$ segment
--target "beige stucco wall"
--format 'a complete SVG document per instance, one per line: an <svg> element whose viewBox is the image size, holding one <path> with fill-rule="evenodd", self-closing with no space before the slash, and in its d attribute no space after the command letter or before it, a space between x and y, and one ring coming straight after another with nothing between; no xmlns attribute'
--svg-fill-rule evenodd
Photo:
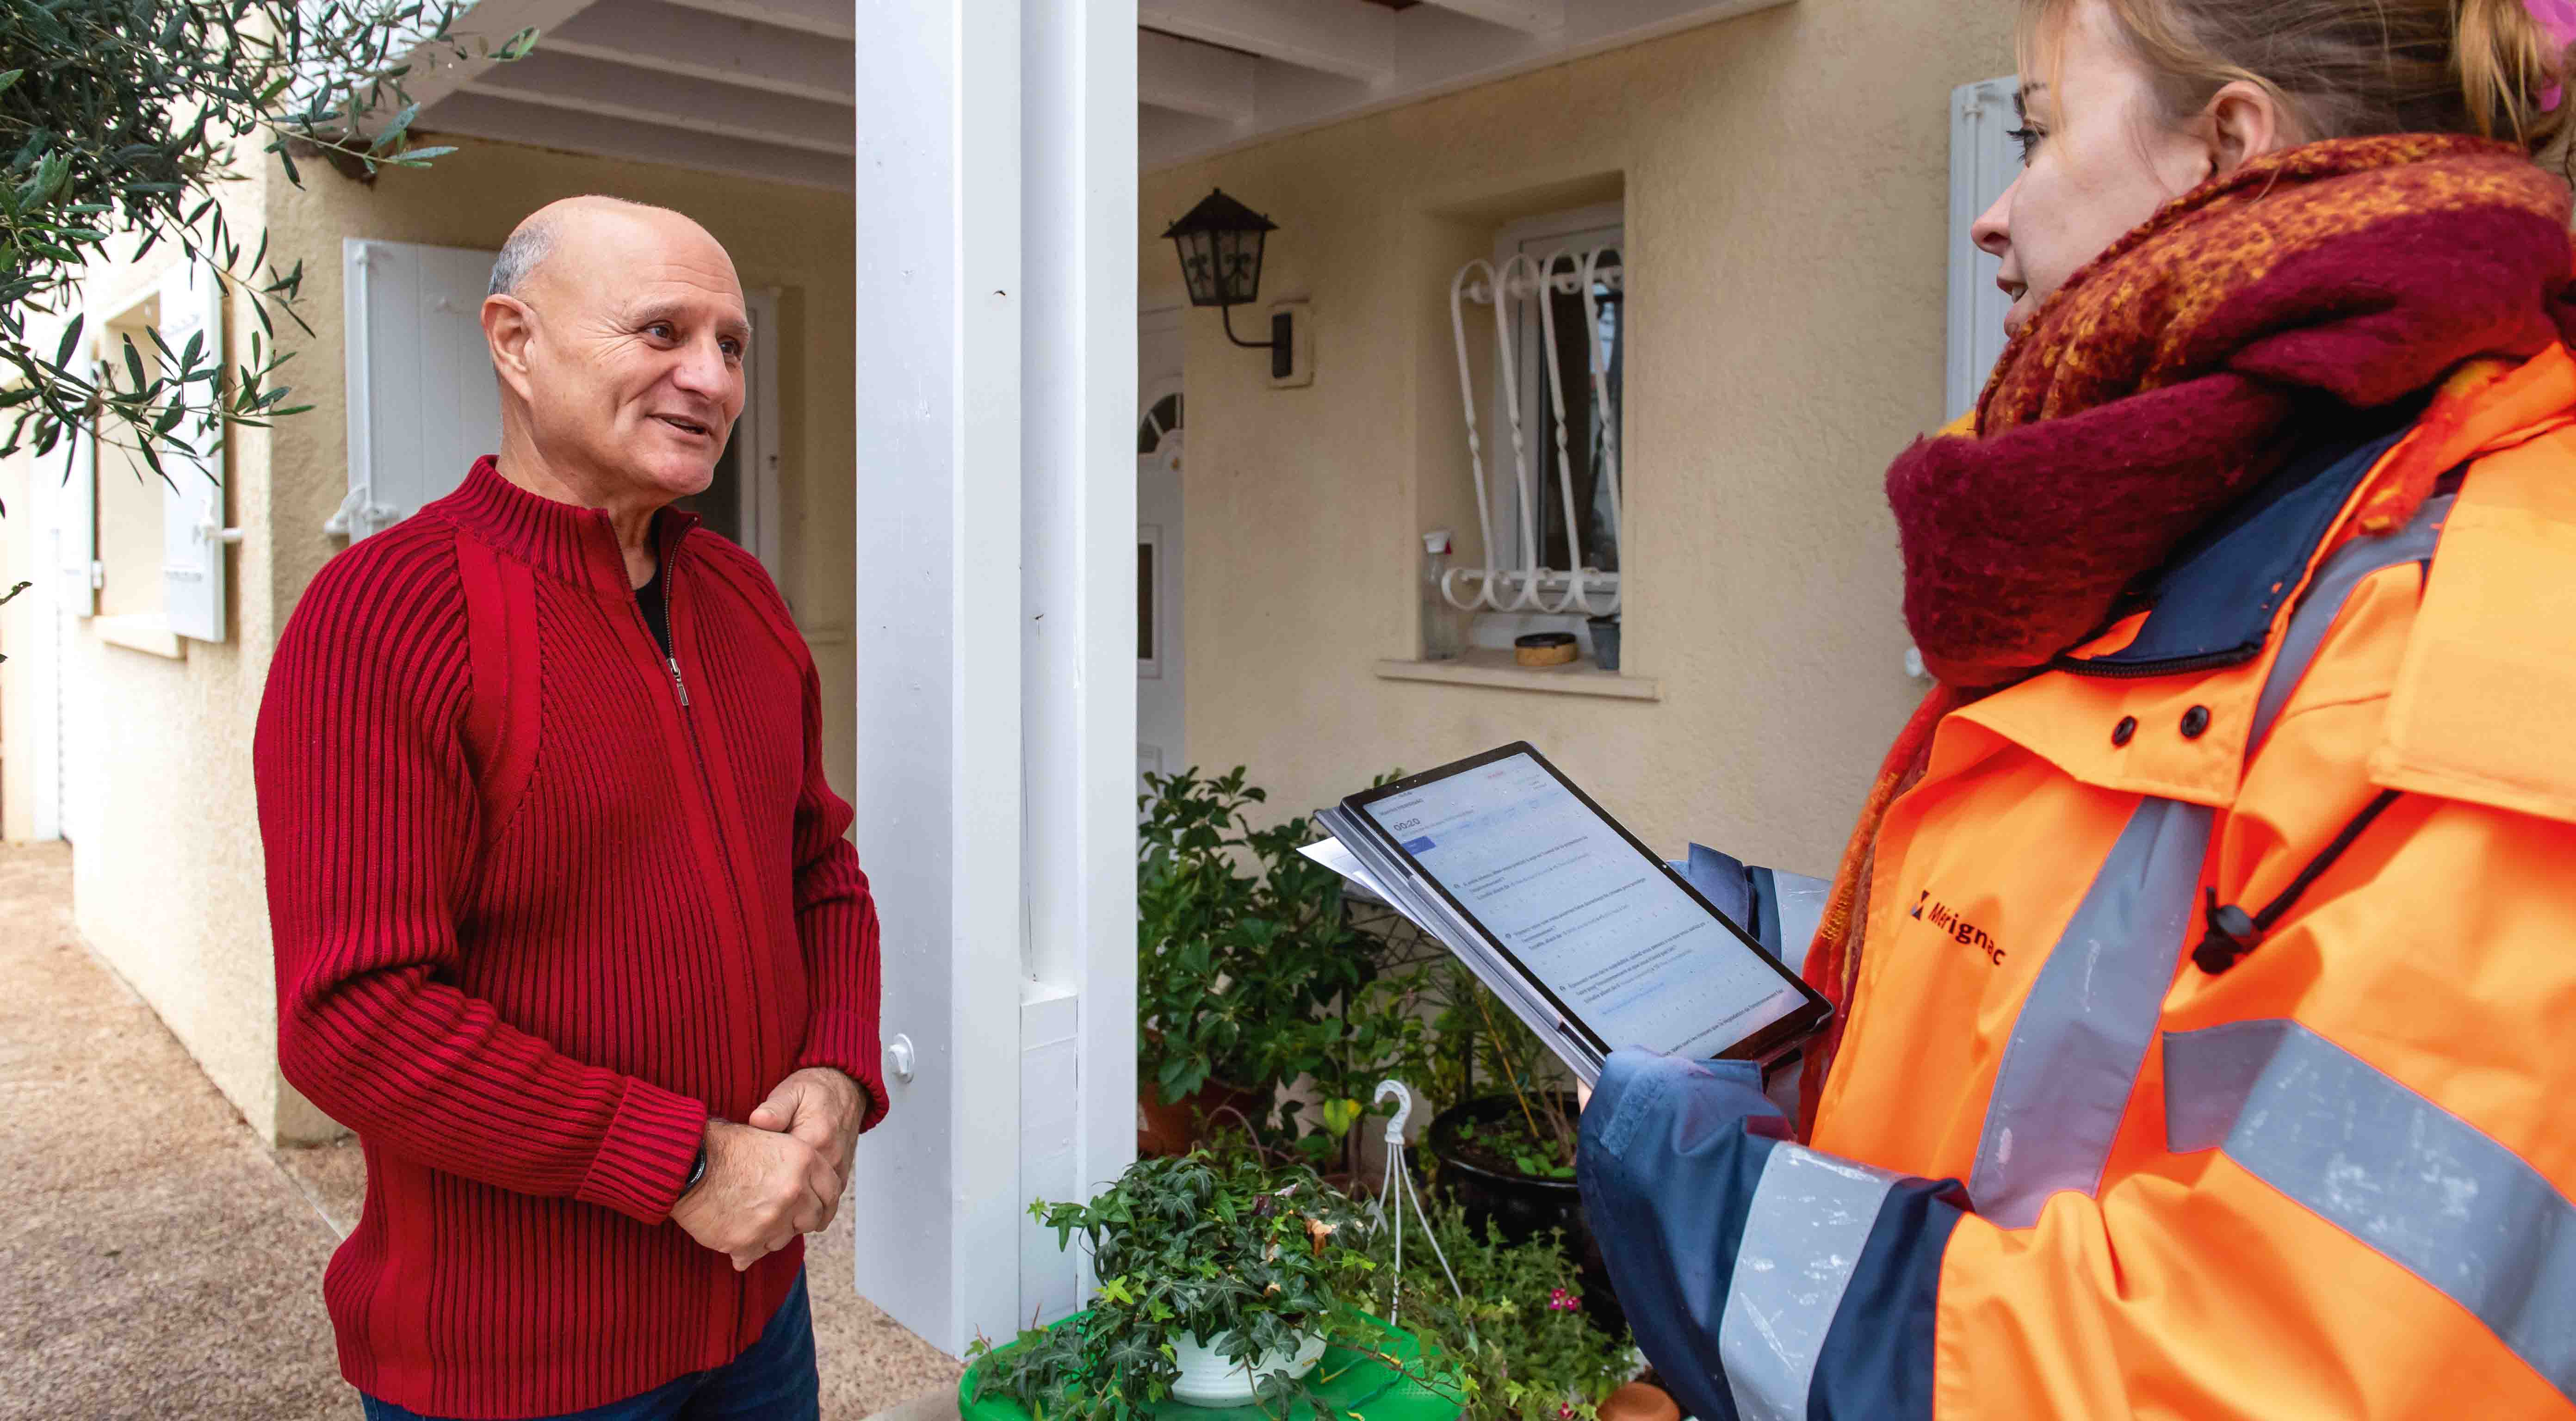
<svg viewBox="0 0 2576 1421"><path fill-rule="evenodd" d="M1184 582L1189 758L1210 769L1245 763L1282 814L1329 801L1393 765L1418 769L1516 738L1530 738L1658 847L1699 840L1784 868L1829 873L1879 755L1923 687L1905 676L1894 530L1879 488L1887 459L1942 415L1949 90L2011 70L2009 5L1930 0L1801 0L1793 5L1147 176L1140 211L1141 290L1148 309L1183 300L1164 225L1216 185L1275 219L1261 298L1312 301L1316 379L1310 388L1270 390L1264 357L1227 346L1212 311L1187 316ZM1373 661L1414 655L1421 529L1448 523L1479 563L1446 301L1449 276L1508 220L1624 195L1631 315L1625 422L1625 672L1661 682L1659 703L1379 680Z"/></svg>
<svg viewBox="0 0 2576 1421"><path fill-rule="evenodd" d="M37 688L28 673L27 655L46 630L31 593L0 605L0 657L18 657L17 667L0 659L0 842L23 842L34 836L35 763L32 757L17 752L11 740L11 727L24 724L38 712ZM0 503L10 514L0 518L0 597L18 584L39 577L40 541L33 516L29 482L32 453L23 451L0 459Z"/></svg>
<svg viewBox="0 0 2576 1421"><path fill-rule="evenodd" d="M530 210L558 196L598 191L678 208L700 218L731 249L746 286L781 287L782 586L812 642L827 687L851 685L852 372L843 313L853 302L849 196L470 140L427 172L389 172L365 187L308 163L302 190L273 177L235 191L241 219L267 221L276 263L304 263L302 314L313 334L288 333L295 401L315 406L269 433L237 433L232 456L233 519L246 530L232 563L232 639L220 645L190 642L176 661L78 636L67 667L79 708L66 752L73 769L76 919L83 936L150 1003L252 1125L275 1138L319 1138L335 1128L281 1080L275 1068L274 984L248 748L275 636L317 568L343 545L321 531L346 489L341 241L349 236L490 249ZM847 784L850 699L845 689L826 709L834 775ZM145 290L150 269L102 272L100 285ZM249 319L238 306L228 322L238 364Z"/></svg>

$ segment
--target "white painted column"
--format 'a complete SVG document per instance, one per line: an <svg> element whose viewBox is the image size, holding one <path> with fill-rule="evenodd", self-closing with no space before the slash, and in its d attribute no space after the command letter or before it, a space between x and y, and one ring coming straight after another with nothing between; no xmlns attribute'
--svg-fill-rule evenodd
<svg viewBox="0 0 2576 1421"><path fill-rule="evenodd" d="M1137 233L1135 0L1027 0L1022 19L1023 282L1023 690L1029 991L1023 1033L1022 1192L1050 1199L1086 1197L1133 1161L1135 1133L1136 480L1134 451ZM1081 1256L1060 1250L1053 1232L1022 1221L1020 1316L1052 1319L1074 1310L1084 1284Z"/></svg>
<svg viewBox="0 0 2576 1421"><path fill-rule="evenodd" d="M861 1145L854 1173L858 1288L906 1325L952 1353L1077 1301L1073 1262L1027 1249L1026 1203L1112 1176L1133 1145L1133 619L1132 350L1135 210L1133 0L937 0L872 10L857 62L857 747L855 836L885 923L884 1033L912 1042L914 1078L890 1083L893 1112Z"/></svg>

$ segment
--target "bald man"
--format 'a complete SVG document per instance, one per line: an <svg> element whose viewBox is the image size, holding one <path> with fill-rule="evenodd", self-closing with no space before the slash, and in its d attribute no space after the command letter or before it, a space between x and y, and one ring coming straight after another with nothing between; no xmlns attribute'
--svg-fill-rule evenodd
<svg viewBox="0 0 2576 1421"><path fill-rule="evenodd" d="M818 1388L800 1240L833 1218L857 1135L880 1119L877 917L846 832L852 812L824 781L816 668L760 563L670 504L707 487L744 401L745 303L728 253L678 213L587 196L554 203L525 220L499 255L482 318L502 397L501 451L476 463L458 490L329 562L296 606L268 680L253 750L276 956L281 1067L291 1083L361 1138L369 1178L363 1213L323 1280L343 1367L369 1417L814 1418Z"/></svg>

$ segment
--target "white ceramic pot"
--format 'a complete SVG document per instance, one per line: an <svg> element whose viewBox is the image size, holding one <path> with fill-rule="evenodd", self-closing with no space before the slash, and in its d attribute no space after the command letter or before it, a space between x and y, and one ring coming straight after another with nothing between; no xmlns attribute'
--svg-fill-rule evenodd
<svg viewBox="0 0 2576 1421"><path fill-rule="evenodd" d="M1208 1408L1227 1408L1250 1404L1255 1394L1255 1377L1282 1370L1295 1378L1303 1378L1319 1363L1326 1346L1321 1333L1309 1335L1293 1353L1275 1351L1265 1354L1249 1367L1232 1365L1215 1347L1201 1345L1185 1334L1174 1340L1175 1362L1180 1374L1174 1385L1174 1397L1187 1404Z"/></svg>

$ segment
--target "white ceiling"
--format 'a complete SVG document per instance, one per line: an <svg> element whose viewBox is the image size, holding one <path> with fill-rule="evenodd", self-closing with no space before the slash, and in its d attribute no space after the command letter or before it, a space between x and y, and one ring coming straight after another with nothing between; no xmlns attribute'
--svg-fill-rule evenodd
<svg viewBox="0 0 2576 1421"><path fill-rule="evenodd" d="M461 27L497 40L527 25L543 30L536 51L516 64L454 63L423 74L410 84L426 130L848 190L852 187L855 0L480 0ZM1139 159L1147 170L1519 73L1787 1L1783 0L1178 0L1138 0Z"/></svg>
<svg viewBox="0 0 2576 1421"><path fill-rule="evenodd" d="M1139 0L1139 161L1149 170L1275 136L1393 107L1776 5L1788 0L1404 0L1400 6L1361 0Z"/></svg>

